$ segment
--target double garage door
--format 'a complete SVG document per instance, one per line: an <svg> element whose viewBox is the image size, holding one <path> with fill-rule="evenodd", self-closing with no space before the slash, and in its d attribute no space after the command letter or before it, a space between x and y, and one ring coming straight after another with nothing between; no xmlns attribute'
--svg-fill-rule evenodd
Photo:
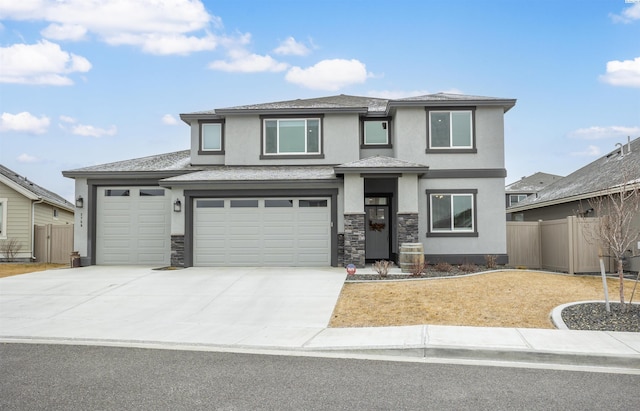
<svg viewBox="0 0 640 411"><path fill-rule="evenodd" d="M137 264L165 266L170 264L170 243L171 239L170 230L170 200L169 192L162 188L154 187L99 187L97 194L96 251L96 263L100 265L116 265Z"/></svg>
<svg viewBox="0 0 640 411"><path fill-rule="evenodd" d="M241 198L237 199L194 199L194 266L328 266L331 262L331 223L330 202L328 198Z"/></svg>

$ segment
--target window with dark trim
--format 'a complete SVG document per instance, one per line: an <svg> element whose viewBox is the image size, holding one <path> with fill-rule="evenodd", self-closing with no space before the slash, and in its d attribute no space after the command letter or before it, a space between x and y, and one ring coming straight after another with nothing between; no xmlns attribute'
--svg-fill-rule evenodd
<svg viewBox="0 0 640 411"><path fill-rule="evenodd" d="M304 116L278 117L262 116L262 135L261 140L262 150L261 159L284 157L295 158L324 158L323 151L322 116Z"/></svg>
<svg viewBox="0 0 640 411"><path fill-rule="evenodd" d="M477 236L477 217L476 202L477 190L440 190L438 191L427 191L428 209L429 209L428 216L429 220L427 236Z"/></svg>
<svg viewBox="0 0 640 411"><path fill-rule="evenodd" d="M361 119L361 148L392 148L391 137L391 120L390 116L385 118L365 118Z"/></svg>
<svg viewBox="0 0 640 411"><path fill-rule="evenodd" d="M527 198L527 195L525 194L513 194L509 195L509 206L510 206L514 205Z"/></svg>
<svg viewBox="0 0 640 411"><path fill-rule="evenodd" d="M199 149L198 153L206 155L210 154L215 155L224 154L224 120L201 120L199 123Z"/></svg>
<svg viewBox="0 0 640 411"><path fill-rule="evenodd" d="M458 108L456 109L427 109L427 152L431 153L444 152L450 153L455 152L476 153L475 138L475 109L471 108Z"/></svg>

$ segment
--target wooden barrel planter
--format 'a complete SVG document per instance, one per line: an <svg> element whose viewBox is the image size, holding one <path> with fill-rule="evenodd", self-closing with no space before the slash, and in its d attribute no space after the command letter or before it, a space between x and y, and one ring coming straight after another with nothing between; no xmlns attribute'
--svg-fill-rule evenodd
<svg viewBox="0 0 640 411"><path fill-rule="evenodd" d="M402 243L400 247L399 259L399 263L402 273L410 273L414 271L415 267L420 266L424 264L424 251L422 243Z"/></svg>

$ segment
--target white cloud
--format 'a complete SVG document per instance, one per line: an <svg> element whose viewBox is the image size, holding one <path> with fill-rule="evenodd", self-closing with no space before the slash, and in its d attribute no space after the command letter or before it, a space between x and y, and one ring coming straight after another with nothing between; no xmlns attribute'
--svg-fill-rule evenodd
<svg viewBox="0 0 640 411"><path fill-rule="evenodd" d="M170 114L164 114L166 115L162 116L162 123L168 125L174 125L178 124L178 122L176 118Z"/></svg>
<svg viewBox="0 0 640 411"><path fill-rule="evenodd" d="M640 87L640 57L636 57L635 59L631 60L620 61L616 60L608 62L606 66L606 74L599 76L601 80L607 83L615 86L634 87Z"/></svg>
<svg viewBox="0 0 640 411"><path fill-rule="evenodd" d="M286 63L279 62L268 55L263 55L251 54L243 50L232 50L229 54L231 58L229 61L220 60L210 63L208 67L211 69L229 72L253 73L258 72L280 72L285 70L290 66Z"/></svg>
<svg viewBox="0 0 640 411"><path fill-rule="evenodd" d="M23 163L35 163L40 161L39 158L36 157L25 153L21 153L17 158L18 162Z"/></svg>
<svg viewBox="0 0 640 411"><path fill-rule="evenodd" d="M640 127L634 126L635 127L621 126L594 126L590 127L575 130L569 133L569 137L587 140L593 140L613 138L620 139L629 136L633 137L640 135Z"/></svg>
<svg viewBox="0 0 640 411"><path fill-rule="evenodd" d="M208 13L201 0L172 0L168 1L150 0L127 1L123 0L23 0L14 2L5 1L0 4L0 13L4 19L44 21L51 24L41 32L44 36L58 40L78 40L92 33L107 44L139 46L146 52L156 54L187 54L191 52L203 50L213 50L217 45L217 38L206 32L211 26L220 27L221 23L219 18Z"/></svg>
<svg viewBox="0 0 640 411"><path fill-rule="evenodd" d="M94 137L99 138L105 136L112 136L117 134L117 128L113 125L107 129L97 127L90 125L77 124L73 126L71 130L72 134L77 135L89 137Z"/></svg>
<svg viewBox="0 0 640 411"><path fill-rule="evenodd" d="M613 22L618 23L630 23L636 20L640 20L640 3L636 2L636 3L629 7L623 10L621 14L616 14L610 13L609 15Z"/></svg>
<svg viewBox="0 0 640 411"><path fill-rule="evenodd" d="M82 40L87 35L87 29L83 26L70 24L68 25L52 24L40 32L46 38L56 40L71 40L75 41Z"/></svg>
<svg viewBox="0 0 640 411"><path fill-rule="evenodd" d="M602 154L600 148L594 145L589 145L586 149L582 151L572 152L570 154L571 156L584 157L598 157Z"/></svg>
<svg viewBox="0 0 640 411"><path fill-rule="evenodd" d="M304 56L310 54L310 49L303 44L296 41L294 37L289 37L284 41L273 51L277 54L284 55L289 55Z"/></svg>
<svg viewBox="0 0 640 411"><path fill-rule="evenodd" d="M58 118L63 122L68 123L72 123L72 124L77 122L78 121L74 118L67 116L62 115Z"/></svg>
<svg viewBox="0 0 640 411"><path fill-rule="evenodd" d="M37 117L27 112L22 112L14 115L9 113L4 112L0 117L0 132L23 132L35 134L41 134L46 133L50 124L50 120L47 116Z"/></svg>
<svg viewBox="0 0 640 411"><path fill-rule="evenodd" d="M32 45L17 44L4 48L0 48L0 65L2 69L0 73L0 83L38 84L51 85L70 85L74 82L66 75L77 72L87 72L92 68L91 63L84 57L63 51L59 45L45 40Z"/></svg>
<svg viewBox="0 0 640 411"><path fill-rule="evenodd" d="M334 91L338 90L343 87L353 84L364 83L370 75L366 70L366 66L358 60L331 59L321 61L315 65L304 69L299 67L294 67L289 70L285 77L287 81L310 89Z"/></svg>

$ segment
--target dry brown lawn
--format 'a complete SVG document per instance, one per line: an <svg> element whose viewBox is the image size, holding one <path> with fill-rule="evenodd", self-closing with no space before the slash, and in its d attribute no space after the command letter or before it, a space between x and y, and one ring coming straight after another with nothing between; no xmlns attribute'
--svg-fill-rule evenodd
<svg viewBox="0 0 640 411"><path fill-rule="evenodd" d="M0 263L0 278L21 274L58 268L69 267L69 264L62 264L28 263Z"/></svg>
<svg viewBox="0 0 640 411"><path fill-rule="evenodd" d="M416 325L423 324L469 326L535 328L554 328L549 316L554 307L567 303L586 300L600 300L604 298L601 276L575 276L526 271L508 271L453 278L410 281L355 283L345 283L331 319L330 327L354 327ZM619 301L619 280L611 277L608 281L610 301ZM630 297L634 282L628 279L625 283L626 302ZM640 295L635 295L634 301L640 300Z"/></svg>

